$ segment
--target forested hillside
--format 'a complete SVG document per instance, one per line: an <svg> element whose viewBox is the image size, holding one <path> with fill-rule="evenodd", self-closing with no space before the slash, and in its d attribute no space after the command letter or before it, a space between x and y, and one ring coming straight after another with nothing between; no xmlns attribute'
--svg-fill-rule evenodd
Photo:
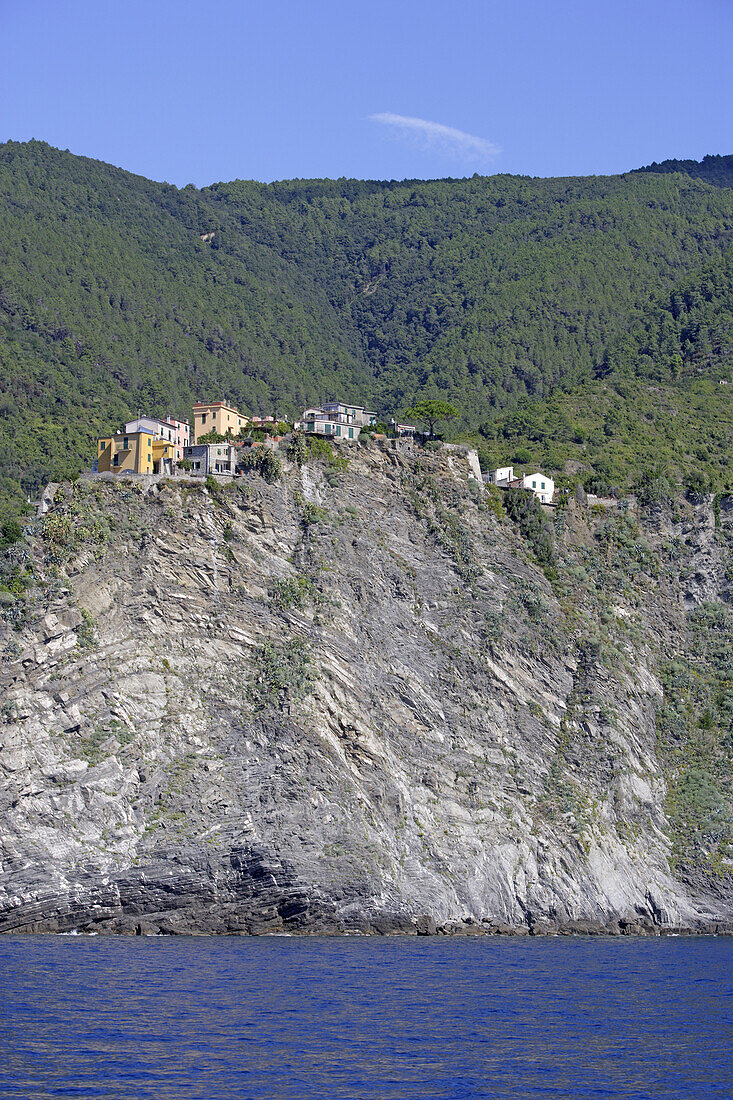
<svg viewBox="0 0 733 1100"><path fill-rule="evenodd" d="M699 162L689 159L669 159L658 163L656 162L635 171L661 173L680 172L718 186L729 187L733 186L733 155L707 155Z"/></svg>
<svg viewBox="0 0 733 1100"><path fill-rule="evenodd" d="M561 471L569 459L585 470L586 487L603 493L614 485L622 487L651 474L671 482L681 473L688 484L707 489L733 489L733 251L729 249L698 272L686 278L648 308L643 318L625 334L611 341L595 371L596 376L570 389L559 388L548 401L522 400L516 408L481 425L487 462L499 462L509 454L517 461L534 461Z"/></svg>
<svg viewBox="0 0 733 1100"><path fill-rule="evenodd" d="M186 414L193 399L228 398L249 410L293 415L303 404L332 395L373 403L386 415L398 413L420 395L443 395L462 410L454 431L481 441L488 457L511 448L561 469L571 456L607 478L627 479L653 461L669 461L681 473L705 451L706 477L723 476L720 448L729 437L730 392L717 381L729 379L733 190L723 185L729 158L714 158L709 172L671 171L660 165L624 176L545 180L503 176L434 181L297 181L268 185L239 181L199 190L162 184L34 142L0 145L0 456L2 500L18 503L49 479L70 475L90 464L96 436L138 411Z"/></svg>

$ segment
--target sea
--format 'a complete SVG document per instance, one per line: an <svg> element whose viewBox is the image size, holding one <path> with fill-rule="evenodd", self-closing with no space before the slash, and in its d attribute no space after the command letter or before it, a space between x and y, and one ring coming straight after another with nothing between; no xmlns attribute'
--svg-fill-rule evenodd
<svg viewBox="0 0 733 1100"><path fill-rule="evenodd" d="M727 938L231 938L179 937L131 938L72 936L9 936L0 938L0 1097L33 1100L62 1097L102 1100L255 1100L357 1098L364 1100L429 1100L435 1098L678 1100L733 1097L733 939Z"/></svg>

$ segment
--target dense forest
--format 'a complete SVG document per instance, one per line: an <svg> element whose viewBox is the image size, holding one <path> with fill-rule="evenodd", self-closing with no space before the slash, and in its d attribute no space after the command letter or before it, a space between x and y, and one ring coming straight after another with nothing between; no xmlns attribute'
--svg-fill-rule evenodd
<svg viewBox="0 0 733 1100"><path fill-rule="evenodd" d="M332 396L373 404L386 416L400 413L420 397L441 396L461 410L450 431L479 444L485 460L540 461L560 473L570 461L593 485L629 484L654 467L673 479L699 471L713 485L725 483L732 436L730 379L733 312L733 157L706 157L703 162L668 162L616 177L549 179L503 176L427 181L293 181L268 185L247 181L177 189L35 142L0 145L0 510L16 510L49 479L72 475L90 464L96 437L139 411L188 415L192 400L225 397L249 411L292 416L305 404Z"/></svg>
<svg viewBox="0 0 733 1100"><path fill-rule="evenodd" d="M707 155L699 162L692 160L669 159L659 163L655 162L635 171L661 173L680 172L719 186L733 187L733 155Z"/></svg>

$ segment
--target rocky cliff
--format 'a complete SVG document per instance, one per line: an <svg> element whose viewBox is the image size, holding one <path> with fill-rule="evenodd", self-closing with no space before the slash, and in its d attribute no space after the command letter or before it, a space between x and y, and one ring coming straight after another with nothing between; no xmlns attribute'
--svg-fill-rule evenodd
<svg viewBox="0 0 733 1100"><path fill-rule="evenodd" d="M12 551L28 591L3 600L0 743L0 929L197 932L710 930L733 927L731 796L731 499L594 507L581 499L523 521L506 516L499 493L479 487L465 451L426 453L371 443L285 467L273 484L254 474L227 483L89 478L49 489L50 508Z"/></svg>

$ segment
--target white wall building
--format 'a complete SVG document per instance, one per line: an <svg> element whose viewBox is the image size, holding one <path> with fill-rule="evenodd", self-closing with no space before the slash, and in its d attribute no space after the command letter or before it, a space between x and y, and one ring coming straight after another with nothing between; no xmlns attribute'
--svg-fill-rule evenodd
<svg viewBox="0 0 733 1100"><path fill-rule="evenodd" d="M513 467L498 468L492 473L490 473L488 479L490 483L500 486L508 486L511 482L515 480Z"/></svg>
<svg viewBox="0 0 733 1100"><path fill-rule="evenodd" d="M552 502L554 491L554 481L542 472L539 471L532 474L525 474L522 479L522 484L524 488L533 491L541 503L548 504Z"/></svg>
<svg viewBox="0 0 733 1100"><path fill-rule="evenodd" d="M533 492L541 503L548 504L552 502L555 485L553 479L539 471L535 473L515 476L514 467L503 467L497 469L488 475L487 479L490 483L504 488L515 487L522 487Z"/></svg>

